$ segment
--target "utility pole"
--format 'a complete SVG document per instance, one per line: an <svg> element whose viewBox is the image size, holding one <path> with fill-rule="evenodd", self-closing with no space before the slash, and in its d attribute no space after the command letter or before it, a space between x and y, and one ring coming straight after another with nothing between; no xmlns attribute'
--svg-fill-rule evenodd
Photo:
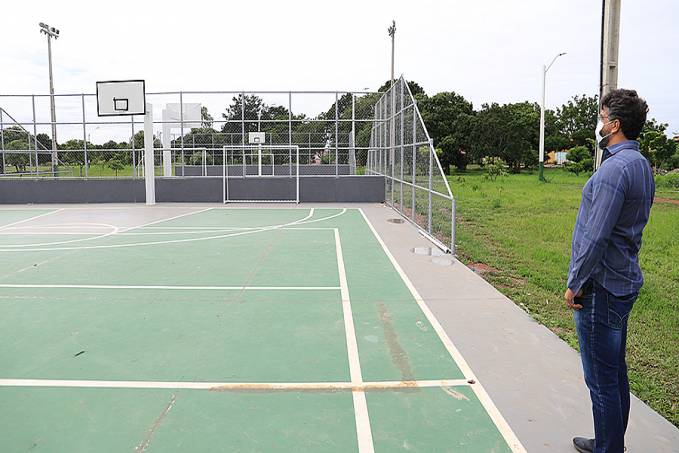
<svg viewBox="0 0 679 453"><path fill-rule="evenodd" d="M602 0L601 52L600 71L599 104L606 94L611 91L617 89L620 21L621 0ZM597 143L595 163L595 171L600 166L602 158L602 152Z"/></svg>
<svg viewBox="0 0 679 453"><path fill-rule="evenodd" d="M52 177L56 176L58 163L57 145L56 122L53 77L51 47L51 39L54 38L56 40L59 36L59 30L46 24L41 22L39 25L40 27L40 32L45 34L47 36L48 52L49 77L50 95L51 124L52 136L52 148L51 161Z"/></svg>
<svg viewBox="0 0 679 453"><path fill-rule="evenodd" d="M394 49L395 43L395 33L396 31L395 20L392 20L392 25L388 29L389 36L391 37L391 67L390 86L394 84L394 57L395 53Z"/></svg>
<svg viewBox="0 0 679 453"><path fill-rule="evenodd" d="M543 65L542 72L542 94L541 101L540 124L539 156L539 181L545 182L544 173L544 145L545 111L546 76L547 72L558 58L566 54L565 51L555 56L549 66Z"/></svg>

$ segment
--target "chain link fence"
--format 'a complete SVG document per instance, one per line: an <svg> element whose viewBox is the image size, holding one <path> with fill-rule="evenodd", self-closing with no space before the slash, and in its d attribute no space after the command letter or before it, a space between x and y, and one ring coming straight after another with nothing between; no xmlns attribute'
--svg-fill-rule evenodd
<svg viewBox="0 0 679 453"><path fill-rule="evenodd" d="M187 91L177 92L147 93L145 100L153 106L154 145L158 151L156 172L158 176L180 176L211 175L210 167L218 167L222 147L248 144L249 132L265 132L267 145L298 145L300 152L300 164L308 167L305 174L322 176L364 175L375 106L380 94L373 92L298 91L274 92ZM138 178L143 176L143 116L98 118L95 94L57 94L53 96L56 113L56 142L52 134L49 95L13 95L1 94L0 102L0 178L38 177L101 178ZM201 117L189 116L189 110L196 112L196 105Z"/></svg>
<svg viewBox="0 0 679 453"><path fill-rule="evenodd" d="M386 181L385 190L385 200L406 218L418 226L443 248L455 253L455 242L456 236L455 225L456 205L449 184L443 172L432 141L425 127L415 100L404 78L400 77L380 98L374 106L374 119L371 131L366 169L367 174L383 175Z"/></svg>

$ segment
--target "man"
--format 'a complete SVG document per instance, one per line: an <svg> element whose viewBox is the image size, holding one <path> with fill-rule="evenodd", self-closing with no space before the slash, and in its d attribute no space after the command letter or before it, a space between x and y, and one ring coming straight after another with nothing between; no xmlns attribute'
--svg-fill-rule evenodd
<svg viewBox="0 0 679 453"><path fill-rule="evenodd" d="M573 439L574 446L579 452L620 453L624 452L624 436L627 426L630 404L629 384L625 359L628 317L644 281L638 260L643 230L648 220L655 191L653 176L649 163L640 153L637 139L645 122L648 109L646 102L633 90L617 89L603 97L596 134L599 145L603 150L602 164L585 185L573 235L572 252L565 298L568 307L573 309L585 380L590 392L594 423L594 439L578 437Z"/></svg>

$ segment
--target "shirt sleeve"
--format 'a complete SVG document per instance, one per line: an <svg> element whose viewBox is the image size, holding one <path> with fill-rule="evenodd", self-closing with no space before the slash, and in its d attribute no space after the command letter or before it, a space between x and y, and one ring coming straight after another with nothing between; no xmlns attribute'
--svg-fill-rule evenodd
<svg viewBox="0 0 679 453"><path fill-rule="evenodd" d="M578 250L573 252L571 270L569 274L568 286L575 294L579 291L590 276L596 264L601 260L609 242L613 229L619 218L624 203L627 174L625 169L614 166L602 167L598 170L601 174L597 175L592 182L592 200L587 219L583 224L582 243Z"/></svg>

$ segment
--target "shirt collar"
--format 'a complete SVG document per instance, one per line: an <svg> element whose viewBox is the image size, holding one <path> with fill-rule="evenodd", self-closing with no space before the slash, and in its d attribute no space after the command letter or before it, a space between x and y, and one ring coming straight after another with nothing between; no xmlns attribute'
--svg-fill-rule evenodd
<svg viewBox="0 0 679 453"><path fill-rule="evenodd" d="M626 140L619 143L610 146L606 148L611 155L613 155L623 149L633 149L639 152L639 142L635 140Z"/></svg>

